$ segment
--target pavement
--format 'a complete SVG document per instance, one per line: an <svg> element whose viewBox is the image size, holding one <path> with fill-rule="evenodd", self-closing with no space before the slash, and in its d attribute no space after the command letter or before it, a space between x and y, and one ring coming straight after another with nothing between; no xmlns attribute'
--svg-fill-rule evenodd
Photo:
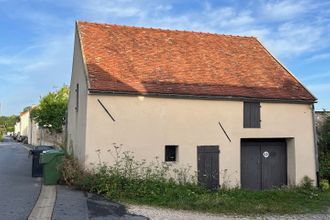
<svg viewBox="0 0 330 220"><path fill-rule="evenodd" d="M22 147L22 145L18 143L12 142L9 138L5 137L4 142L0 143L0 220L18 220L27 219L37 200L41 189L41 178L31 178L31 158L28 158L28 151Z"/></svg>
<svg viewBox="0 0 330 220"><path fill-rule="evenodd" d="M57 185L57 197L54 209L53 214L52 220L113 220L144 220L149 219L143 216L131 214L127 213L126 207L123 205L109 200L94 194L87 193L71 189L66 186Z"/></svg>
<svg viewBox="0 0 330 220"><path fill-rule="evenodd" d="M32 178L31 175L32 160L29 156L30 146L12 141L9 137L5 137L3 142L0 145L0 220L21 220L25 219L32 220L114 220L144 220L149 218L142 216L127 213L125 206L96 195L75 190L68 187L59 185L55 186L48 186L42 185L41 178Z"/></svg>

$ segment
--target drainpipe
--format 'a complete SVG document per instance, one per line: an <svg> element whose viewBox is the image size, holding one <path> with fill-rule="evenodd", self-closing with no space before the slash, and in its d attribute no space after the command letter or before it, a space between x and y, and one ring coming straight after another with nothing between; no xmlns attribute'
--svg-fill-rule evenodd
<svg viewBox="0 0 330 220"><path fill-rule="evenodd" d="M319 176L319 159L318 148L317 139L318 139L316 130L315 115L315 111L314 104L312 104L312 116L313 130L314 142L315 154L315 158L316 174L316 183L318 188L319 186L320 181Z"/></svg>

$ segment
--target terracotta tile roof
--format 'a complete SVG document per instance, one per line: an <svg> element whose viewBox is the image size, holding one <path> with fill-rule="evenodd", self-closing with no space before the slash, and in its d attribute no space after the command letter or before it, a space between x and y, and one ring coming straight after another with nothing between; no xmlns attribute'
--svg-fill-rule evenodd
<svg viewBox="0 0 330 220"><path fill-rule="evenodd" d="M84 61L87 67L88 77L90 90L134 93L139 94L164 94L206 96L226 96L271 99L298 100L314 101L315 99L284 67L275 60L256 38L193 32L155 29L81 22L77 22L77 26L84 57Z"/></svg>

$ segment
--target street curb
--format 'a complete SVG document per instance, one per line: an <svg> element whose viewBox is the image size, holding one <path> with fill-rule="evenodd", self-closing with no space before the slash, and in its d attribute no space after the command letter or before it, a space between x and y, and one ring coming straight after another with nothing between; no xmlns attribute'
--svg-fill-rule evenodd
<svg viewBox="0 0 330 220"><path fill-rule="evenodd" d="M41 193L40 194L38 200L35 205L29 217L28 216L28 220L51 220L54 207L56 199L56 186L54 185L48 186L50 185L42 185Z"/></svg>
<svg viewBox="0 0 330 220"><path fill-rule="evenodd" d="M53 210L55 205L56 197L56 185L42 185L41 191L40 193L37 201L28 218L28 220L51 220L52 218ZM32 150L24 144L23 144L19 144L28 151Z"/></svg>
<svg viewBox="0 0 330 220"><path fill-rule="evenodd" d="M22 146L28 151L32 150L32 149L28 147L23 144L20 145Z"/></svg>

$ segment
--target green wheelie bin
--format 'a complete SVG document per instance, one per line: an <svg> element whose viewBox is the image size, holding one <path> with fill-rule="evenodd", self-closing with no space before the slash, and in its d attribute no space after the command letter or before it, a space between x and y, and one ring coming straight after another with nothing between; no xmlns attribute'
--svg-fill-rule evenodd
<svg viewBox="0 0 330 220"><path fill-rule="evenodd" d="M43 168L43 183L46 185L56 185L60 177L60 173L61 171L64 154L65 153L61 150L48 150L40 154L40 164L42 164Z"/></svg>

